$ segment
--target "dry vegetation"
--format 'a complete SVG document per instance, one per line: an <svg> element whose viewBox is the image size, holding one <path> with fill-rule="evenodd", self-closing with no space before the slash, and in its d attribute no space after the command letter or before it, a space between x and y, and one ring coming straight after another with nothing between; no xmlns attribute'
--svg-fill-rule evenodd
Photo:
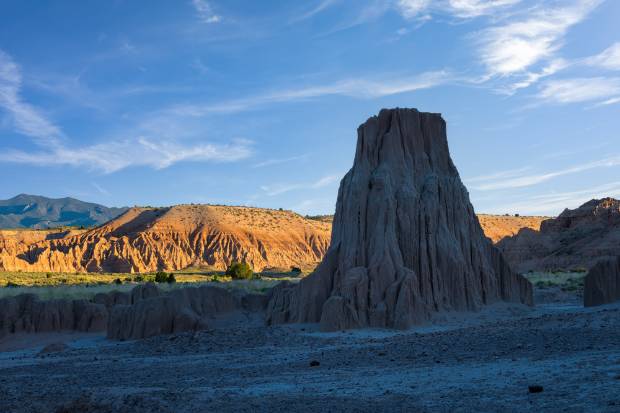
<svg viewBox="0 0 620 413"><path fill-rule="evenodd" d="M123 291L129 291L140 283L155 281L155 273L143 274L104 274L94 273L78 274L64 273L0 272L0 298L7 296L13 296L24 293L33 293L43 299L78 298L89 298L98 293L107 292L114 290ZM166 290L188 286L207 284L216 284L221 287L239 289L251 292L263 292L283 280L294 281L299 280L303 273L283 272L270 271L256 274L256 278L249 280L233 280L221 271L188 269L178 272L173 272L176 283L158 283L159 288Z"/></svg>

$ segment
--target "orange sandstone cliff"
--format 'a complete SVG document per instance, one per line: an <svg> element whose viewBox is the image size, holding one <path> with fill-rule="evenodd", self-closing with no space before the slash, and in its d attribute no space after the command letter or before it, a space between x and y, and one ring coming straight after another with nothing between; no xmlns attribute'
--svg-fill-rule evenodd
<svg viewBox="0 0 620 413"><path fill-rule="evenodd" d="M146 272L161 270L177 270L189 267L209 267L224 270L231 261L246 261L257 271L269 268L309 267L320 261L329 245L331 227L329 223L307 219L293 212L244 207L200 205L180 205L167 208L133 208L117 218L95 229L76 233L55 231L0 231L0 270L10 271L55 272Z"/></svg>
<svg viewBox="0 0 620 413"><path fill-rule="evenodd" d="M99 227L89 230L65 229L43 230L0 230L0 270L9 271L54 272L149 272L160 270L179 270L184 268L209 266L215 269L225 269L231 261L246 261L257 271L269 268L312 267L322 259L330 242L331 216L305 218L292 212L257 208L202 205L180 205L167 208L133 208L117 218ZM543 217L522 217L487 215L477 215L486 236L497 242L505 237L514 235L522 228L539 229Z"/></svg>

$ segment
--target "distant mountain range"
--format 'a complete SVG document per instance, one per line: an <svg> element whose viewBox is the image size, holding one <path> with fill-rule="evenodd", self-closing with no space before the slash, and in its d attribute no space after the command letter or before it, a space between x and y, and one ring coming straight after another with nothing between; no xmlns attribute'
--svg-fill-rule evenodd
<svg viewBox="0 0 620 413"><path fill-rule="evenodd" d="M110 208L99 204L84 202L70 197L55 199L33 195L21 194L13 198L6 200L0 200L0 228L24 228L41 229L65 226L88 227L102 224L124 213L129 208Z"/></svg>

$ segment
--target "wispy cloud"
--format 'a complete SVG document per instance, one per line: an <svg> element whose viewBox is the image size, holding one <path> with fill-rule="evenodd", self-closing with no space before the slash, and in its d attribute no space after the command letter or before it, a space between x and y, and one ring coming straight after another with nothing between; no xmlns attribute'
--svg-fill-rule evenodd
<svg viewBox="0 0 620 413"><path fill-rule="evenodd" d="M620 197L620 181L574 191L554 192L541 195L527 196L521 196L518 201L501 203L486 210L483 212L502 214L508 212L516 212L524 214L557 215L566 208L575 208L592 199L599 199L605 197Z"/></svg>
<svg viewBox="0 0 620 413"><path fill-rule="evenodd" d="M471 18L486 15L490 15L496 13L500 10L513 6L521 2L523 0L448 0L448 10L454 15L461 18Z"/></svg>
<svg viewBox="0 0 620 413"><path fill-rule="evenodd" d="M0 154L0 162L7 162L29 164L39 166L66 165L100 171L104 173L112 173L128 167L146 166L161 170L181 161L202 161L231 162L249 157L252 153L250 143L244 139L226 145L206 144L190 146L171 141L152 140L141 137L135 140L129 140L113 141L80 148L70 148L63 146L57 146L38 151L5 151Z"/></svg>
<svg viewBox="0 0 620 413"><path fill-rule="evenodd" d="M49 144L56 142L62 135L61 131L53 122L49 120L35 107L23 101L20 95L20 91L22 84L22 76L20 68L9 55L0 50L0 108L7 112L10 117L15 130L19 133Z"/></svg>
<svg viewBox="0 0 620 413"><path fill-rule="evenodd" d="M599 54L586 59L586 63L590 65L599 67L610 70L620 70L620 42L617 42L612 45Z"/></svg>
<svg viewBox="0 0 620 413"><path fill-rule="evenodd" d="M106 196L110 196L110 192L95 182L91 182L92 186L102 195Z"/></svg>
<svg viewBox="0 0 620 413"><path fill-rule="evenodd" d="M206 143L187 145L176 139L167 138L151 133L152 137L145 137L136 134L137 138L113 139L83 147L74 147L67 144L68 137L64 135L60 128L40 114L38 110L23 100L20 94L22 81L21 70L9 55L0 50L0 107L11 116L12 126L17 133L30 137L39 149L26 151L4 149L0 154L0 162L30 164L39 166L52 165L67 165L110 173L132 166L147 166L159 169L165 168L182 161L212 161L223 162L234 161L249 157L252 153L250 141L241 139L234 140L229 144L220 144ZM142 129L149 125L152 121L142 125ZM167 125L172 122L168 118Z"/></svg>
<svg viewBox="0 0 620 413"><path fill-rule="evenodd" d="M407 19L426 19L430 18L429 12L429 8L431 5L431 0L398 0L396 3L396 7L403 17Z"/></svg>
<svg viewBox="0 0 620 413"><path fill-rule="evenodd" d="M341 0L320 0L315 6L290 20L290 23L296 23L305 20L309 19L322 12L340 1Z"/></svg>
<svg viewBox="0 0 620 413"><path fill-rule="evenodd" d="M451 72L441 70L414 75L397 77L395 76L383 79L370 79L358 78L346 79L323 85L314 85L296 88L278 90L240 99L231 100L213 104L191 104L174 106L170 111L175 114L189 116L202 116L214 113L235 113L274 103L300 101L330 95L335 95L369 99L426 89L445 84L457 79Z"/></svg>
<svg viewBox="0 0 620 413"><path fill-rule="evenodd" d="M253 168L259 168L276 165L297 161L303 160L307 158L309 154L302 154L304 155L293 156L285 158L269 159L257 163L253 165Z"/></svg>
<svg viewBox="0 0 620 413"><path fill-rule="evenodd" d="M574 166L559 170L534 174L519 173L519 170L515 170L502 172L483 177L477 177L465 181L472 183L471 188L479 191L487 191L528 187L536 185L553 179L558 177L582 172L599 168L606 168L620 166L620 156L614 156L599 161L595 161Z"/></svg>
<svg viewBox="0 0 620 413"><path fill-rule="evenodd" d="M397 9L405 19L423 19L427 20L431 18L431 13L437 13L446 14L463 19L468 19L486 15L490 15L519 3L523 0L433 0L397 0L395 3Z"/></svg>
<svg viewBox="0 0 620 413"><path fill-rule="evenodd" d="M274 196L295 190L310 189L315 189L322 188L339 181L342 176L343 175L338 174L328 175L321 178L316 181L308 183L279 183L260 186L260 188L267 196Z"/></svg>
<svg viewBox="0 0 620 413"><path fill-rule="evenodd" d="M221 16L214 13L212 8L209 2L205 0L192 0L192 4L196 11L201 21L209 24L213 23L217 23L221 21Z"/></svg>
<svg viewBox="0 0 620 413"><path fill-rule="evenodd" d="M576 78L553 80L545 82L537 96L540 100L555 103L565 104L598 100L605 104L609 104L620 98L620 78L616 77L607 78L605 77L596 77L592 78Z"/></svg>
<svg viewBox="0 0 620 413"><path fill-rule="evenodd" d="M507 23L488 28L476 34L476 38L481 59L490 77L523 76L526 80L522 87L530 84L537 80L541 75L548 75L556 72L562 65L550 63L557 59L556 52L563 46L564 38L570 27L582 22L603 0L575 0L570 2L563 2L561 6L555 7L537 7L528 10L525 14L509 19ZM548 61L544 69L530 73L537 63Z"/></svg>

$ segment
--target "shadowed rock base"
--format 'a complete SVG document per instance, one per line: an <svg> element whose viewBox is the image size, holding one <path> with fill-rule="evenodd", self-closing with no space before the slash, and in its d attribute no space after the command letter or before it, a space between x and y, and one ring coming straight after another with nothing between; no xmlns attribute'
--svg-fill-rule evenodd
<svg viewBox="0 0 620 413"><path fill-rule="evenodd" d="M179 288L169 292L163 292L153 284L149 283L136 287L128 293L116 291L98 294L91 300L56 300L42 301L32 294L26 294L0 299L0 338L10 333L36 333L69 331L92 332L107 332L107 338L120 340L145 338L158 335L201 330L211 327L210 322L219 316L236 312L251 313L260 313L264 311L268 300L268 295L247 293L239 291L232 292L222 288L209 286Z"/></svg>
<svg viewBox="0 0 620 413"><path fill-rule="evenodd" d="M602 260L592 267L585 278L584 289L584 306L588 307L611 303L616 301L620 301L620 256L614 259Z"/></svg>
<svg viewBox="0 0 620 413"><path fill-rule="evenodd" d="M446 311L477 310L483 305L499 301L532 304L532 286L526 279L511 271L501 254L484 235L476 217L467 192L449 155L445 123L439 114L421 113L413 109L384 110L359 127L356 153L353 166L341 181L333 225L331 246L317 270L297 285L283 284L275 288L267 312L267 322L273 324L291 322L320 322L321 328L326 331L371 326L403 329L428 320L433 312Z"/></svg>

